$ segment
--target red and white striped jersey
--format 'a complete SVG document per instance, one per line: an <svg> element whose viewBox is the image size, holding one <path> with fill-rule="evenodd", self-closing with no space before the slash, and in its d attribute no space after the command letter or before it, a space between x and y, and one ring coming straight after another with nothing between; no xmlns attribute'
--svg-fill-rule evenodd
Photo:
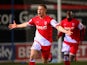
<svg viewBox="0 0 87 65"><path fill-rule="evenodd" d="M70 30L74 33L73 34L69 36L70 35L65 34L64 41L75 43L79 42L81 40L80 33L80 29L81 31L84 27L78 20L74 18L69 22L67 18L65 18L65 19L61 21L60 25L66 29L66 30Z"/></svg>
<svg viewBox="0 0 87 65"><path fill-rule="evenodd" d="M52 27L56 27L57 26L57 22L54 19L50 17L48 15L43 18L41 18L42 17L36 16L29 20L28 25L33 25L36 26L36 34L35 34L35 40L37 40L43 44L45 43L46 44L47 42L48 41L49 43L52 42L52 30L53 30ZM45 42L46 42L46 43Z"/></svg>

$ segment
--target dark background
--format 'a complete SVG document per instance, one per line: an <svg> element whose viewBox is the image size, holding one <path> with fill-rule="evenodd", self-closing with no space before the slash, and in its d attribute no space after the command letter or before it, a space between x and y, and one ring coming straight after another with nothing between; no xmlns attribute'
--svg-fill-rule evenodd
<svg viewBox="0 0 87 65"><path fill-rule="evenodd" d="M20 29L9 30L8 27L8 25L10 22L9 18L11 13L12 13L12 6L11 1L13 0L1 0L0 3L0 43L9 42L13 41L12 40L12 38L14 42L32 42L34 37L35 29L35 27L31 27ZM28 16L31 14L36 15L36 10L32 10L28 7L25 6L25 4L29 5L34 4L41 4L42 3L50 5L50 4L53 5L57 5L57 3L55 2L49 2L51 1L47 2L46 0L39 0L41 1L35 0L14 0L14 6L17 5L21 5L25 7L20 7L18 10L17 7L13 9L14 15L14 19L15 19L17 24L20 24L21 23L19 18L20 12L24 11L28 11L29 13L26 15L28 18L27 20L24 19L23 18L24 23L26 21L28 21L28 19L30 19ZM86 16L75 16L76 18L81 19L83 24L86 26L87 26L87 13ZM48 12L46 13L55 15L56 18L55 18L57 21L57 10L56 9L50 10L48 8ZM74 13L81 12L87 12L87 8L85 9L71 9ZM2 17L3 15L7 15L8 17L8 20L6 24L1 23L4 21L2 21ZM56 36L58 35L56 34L57 32L55 28L53 31L53 41L57 41ZM87 35L86 33L84 41L87 41L87 36L86 38ZM67 10L68 9L63 9L62 12L66 12ZM63 5L71 5L69 4L63 3ZM6 21L7 20L5 17L3 20ZM62 16L62 19L66 17L64 16ZM6 5L8 5L6 6L5 7L5 9L3 5ZM87 34L87 29L86 28L86 32ZM8 6L8 8L6 7ZM12 36L13 34L13 37Z"/></svg>

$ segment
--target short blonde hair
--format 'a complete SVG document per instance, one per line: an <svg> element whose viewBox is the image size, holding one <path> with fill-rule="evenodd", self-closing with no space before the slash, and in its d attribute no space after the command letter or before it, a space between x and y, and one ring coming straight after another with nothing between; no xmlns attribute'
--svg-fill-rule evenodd
<svg viewBox="0 0 87 65"><path fill-rule="evenodd" d="M47 8L48 7L44 4L41 4L38 6L41 6L45 8L46 10Z"/></svg>

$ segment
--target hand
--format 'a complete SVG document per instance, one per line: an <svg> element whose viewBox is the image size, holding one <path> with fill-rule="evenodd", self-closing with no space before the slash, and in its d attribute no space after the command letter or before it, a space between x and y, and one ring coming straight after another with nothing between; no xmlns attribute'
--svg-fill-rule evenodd
<svg viewBox="0 0 87 65"><path fill-rule="evenodd" d="M16 25L15 21L14 19L13 24L9 24L8 28L11 29L13 29L17 27L17 23Z"/></svg>
<svg viewBox="0 0 87 65"><path fill-rule="evenodd" d="M74 33L70 30L67 30L66 34L68 35L72 35Z"/></svg>

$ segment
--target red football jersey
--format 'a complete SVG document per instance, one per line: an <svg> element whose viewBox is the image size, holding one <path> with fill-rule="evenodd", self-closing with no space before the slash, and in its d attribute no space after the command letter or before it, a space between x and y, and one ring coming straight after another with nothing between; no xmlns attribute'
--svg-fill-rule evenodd
<svg viewBox="0 0 87 65"><path fill-rule="evenodd" d="M46 16L43 18L38 17L40 16L36 16L34 17L30 20L29 21L29 25L35 25L36 27L36 31L38 31L38 32L36 35L37 37L38 33L41 35L41 37L43 37L49 41L52 42L52 31L53 29L51 23L53 19L54 18L48 17L50 16ZM56 23L58 22L52 24L55 26L58 25Z"/></svg>
<svg viewBox="0 0 87 65"><path fill-rule="evenodd" d="M66 33L65 35L65 39L63 40L67 41L72 42L74 43L75 41L78 42L80 41L80 29L79 28L80 22L74 18L70 21L69 22L67 18L65 18L65 19L61 21L61 26L65 28L66 30L70 30L74 33L70 36L69 37Z"/></svg>

